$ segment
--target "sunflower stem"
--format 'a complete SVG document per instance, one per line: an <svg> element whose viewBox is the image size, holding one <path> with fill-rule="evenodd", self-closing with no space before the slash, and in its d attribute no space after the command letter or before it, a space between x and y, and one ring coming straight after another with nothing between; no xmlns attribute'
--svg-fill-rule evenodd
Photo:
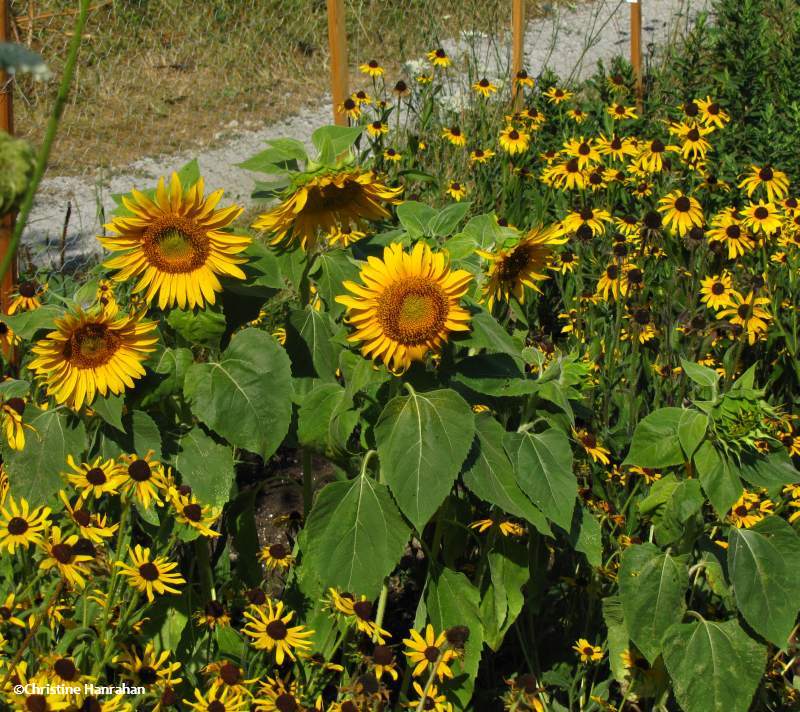
<svg viewBox="0 0 800 712"><path fill-rule="evenodd" d="M67 53L64 70L52 112L49 118L43 141L38 153L33 173L23 198L9 246L0 266L0 282L5 277L15 257L22 233L32 210L34 198L46 170L52 148L62 115L68 99L88 14L90 0L80 0L79 8Z"/></svg>

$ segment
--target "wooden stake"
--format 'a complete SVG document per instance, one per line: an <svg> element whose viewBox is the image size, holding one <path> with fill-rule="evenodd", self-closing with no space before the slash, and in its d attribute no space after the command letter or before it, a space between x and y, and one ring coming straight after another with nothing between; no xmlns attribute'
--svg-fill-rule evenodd
<svg viewBox="0 0 800 712"><path fill-rule="evenodd" d="M512 89L515 109L518 107L523 94L517 81L517 76L523 66L523 57L525 26L524 15L524 0L512 0L512 62L511 73Z"/></svg>
<svg viewBox="0 0 800 712"><path fill-rule="evenodd" d="M643 106L643 86L641 42L642 38L642 27L641 0L634 0L630 5L631 31L631 63L634 74L637 107L641 113Z"/></svg>
<svg viewBox="0 0 800 712"><path fill-rule="evenodd" d="M346 18L344 0L327 0L328 24L328 33L330 57L331 91L333 106L333 120L336 125L347 125L347 116L340 109L348 95L348 53L345 23Z"/></svg>
<svg viewBox="0 0 800 712"><path fill-rule="evenodd" d="M14 130L12 94L13 88L8 76L4 71L0 70L0 130L13 134ZM17 278L16 264L14 261L0 284L0 311L6 315L11 299L11 295L15 290ZM14 215L10 214L3 217L0 221L0 262L8 252L14 225ZM10 0L0 0L0 41L7 41L9 37L10 21Z"/></svg>

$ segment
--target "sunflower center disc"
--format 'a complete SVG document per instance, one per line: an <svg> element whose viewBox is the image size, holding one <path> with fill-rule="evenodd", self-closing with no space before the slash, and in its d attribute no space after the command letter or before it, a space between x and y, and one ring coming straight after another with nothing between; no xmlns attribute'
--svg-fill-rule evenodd
<svg viewBox="0 0 800 712"><path fill-rule="evenodd" d="M379 300L377 314L384 332L392 339L404 345L416 345L424 343L432 339L443 330L449 310L447 299L441 288L427 278L413 277L389 286Z"/></svg>
<svg viewBox="0 0 800 712"><path fill-rule="evenodd" d="M67 360L71 361L73 365L79 368L95 368L109 362L119 346L120 338L102 324L88 324L75 330L65 345L64 355Z"/></svg>
<svg viewBox="0 0 800 712"><path fill-rule="evenodd" d="M209 240L205 230L191 219L172 215L159 219L146 231L144 238L143 251L149 263L160 271L175 274L191 272L203 266L206 262L209 255Z"/></svg>

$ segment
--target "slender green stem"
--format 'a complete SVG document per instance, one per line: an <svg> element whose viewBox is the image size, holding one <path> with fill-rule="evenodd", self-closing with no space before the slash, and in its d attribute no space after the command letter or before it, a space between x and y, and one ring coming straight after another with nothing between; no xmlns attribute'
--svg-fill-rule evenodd
<svg viewBox="0 0 800 712"><path fill-rule="evenodd" d="M213 575L211 566L208 541L202 537L195 540L194 546L197 556L198 565L204 596L207 602L209 598L216 601L216 593L213 581Z"/></svg>
<svg viewBox="0 0 800 712"><path fill-rule="evenodd" d="M79 51L88 15L89 0L80 0L79 9L67 53L64 70L51 115L48 121L43 142L38 153L32 177L21 203L19 213L8 249L0 265L0 282L9 270L16 253L22 234L30 215L36 193L45 173L57 131L68 97L75 71Z"/></svg>
<svg viewBox="0 0 800 712"><path fill-rule="evenodd" d="M313 496L313 476L312 453L308 448L304 448L301 455L302 461L303 487L303 494L304 516L306 519L311 511Z"/></svg>
<svg viewBox="0 0 800 712"><path fill-rule="evenodd" d="M375 621L376 630L373 636L373 642L379 642L380 632L379 632L382 626L387 604L388 596L388 587L386 582L384 581L379 598Z"/></svg>

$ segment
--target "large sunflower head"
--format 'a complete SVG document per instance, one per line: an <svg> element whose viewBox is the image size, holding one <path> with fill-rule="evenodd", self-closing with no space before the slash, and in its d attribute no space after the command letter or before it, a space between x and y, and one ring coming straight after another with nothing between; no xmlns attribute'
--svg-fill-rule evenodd
<svg viewBox="0 0 800 712"><path fill-rule="evenodd" d="M480 255L491 261L487 280L483 288L484 297L488 298L489 309L498 300L508 301L512 294L520 303L524 302L524 288L527 286L539 292L536 282L549 278L543 272L549 262L553 247L567 242L560 229L552 226L545 228L534 228L513 245L494 252L479 251Z"/></svg>
<svg viewBox="0 0 800 712"><path fill-rule="evenodd" d="M383 260L371 256L360 273L361 284L345 281L342 285L355 296L339 295L336 300L348 308L348 321L356 328L348 340L362 342L361 351L365 357L382 360L391 370L404 371L415 361L421 361L429 351L437 352L452 331L468 331L469 313L459 304L473 276L465 270L451 270L444 253L434 253L424 242L418 242L410 252L405 252L401 244L393 243L384 249Z"/></svg>
<svg viewBox="0 0 800 712"><path fill-rule="evenodd" d="M260 215L252 226L256 229L272 233L270 244L288 248L299 246L303 249L313 249L320 232L329 233L337 228L353 226L358 227L362 221L385 219L390 214L382 202L395 202L402 189L388 187L379 181L373 172L356 169L346 169L314 175L304 183L297 185L285 199L270 212Z"/></svg>
<svg viewBox="0 0 800 712"><path fill-rule="evenodd" d="M143 321L134 316L115 314L104 311L85 311L78 309L55 321L56 328L31 349L35 357L28 366L47 385L47 394L55 397L58 403L64 403L75 410L92 403L96 395L119 394L134 385L133 381L145 374L142 363L154 349L157 338L150 333L156 328L156 323Z"/></svg>
<svg viewBox="0 0 800 712"><path fill-rule="evenodd" d="M122 253L106 262L106 266L118 270L114 279L123 280L133 277L138 279L133 293L145 291L145 299L149 304L158 294L158 304L161 309L177 304L180 308L200 306L215 302L215 293L222 290L217 274L242 279L246 276L238 266L247 260L237 256L252 242L250 237L223 232L244 210L236 205L219 211L215 209L224 192L219 189L205 198L203 178L185 190L178 175L173 172L168 188L163 178L159 180L154 199L134 189L130 196L123 197L123 204L132 215L117 217L106 226L113 236L98 238L105 249Z"/></svg>

